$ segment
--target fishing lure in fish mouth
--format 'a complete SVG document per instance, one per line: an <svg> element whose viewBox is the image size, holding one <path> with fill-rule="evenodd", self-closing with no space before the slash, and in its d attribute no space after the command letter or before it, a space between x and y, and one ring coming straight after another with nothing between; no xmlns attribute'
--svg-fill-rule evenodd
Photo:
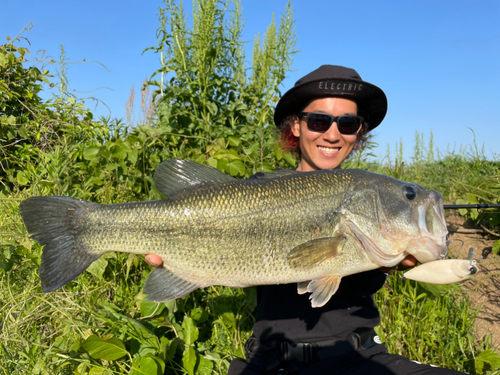
<svg viewBox="0 0 500 375"><path fill-rule="evenodd" d="M401 278L433 284L447 284L460 282L477 273L479 269L476 264L482 262L482 260L473 260L474 250L472 247L469 251L468 259L445 259L429 262L421 265L405 273Z"/></svg>

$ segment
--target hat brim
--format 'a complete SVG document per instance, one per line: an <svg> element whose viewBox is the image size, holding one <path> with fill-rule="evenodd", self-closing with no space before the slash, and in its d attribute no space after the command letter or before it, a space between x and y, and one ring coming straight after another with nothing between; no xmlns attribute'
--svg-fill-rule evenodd
<svg viewBox="0 0 500 375"><path fill-rule="evenodd" d="M339 97L349 99L355 101L365 116L365 120L368 124L368 131L372 130L380 124L386 115L388 106L386 95L381 89L374 85L364 81L344 78L333 78L331 79L319 79L310 81L295 86L285 93L280 100L277 105L274 116L274 121L277 127L288 116L300 112L307 104L313 100L328 97Z"/></svg>

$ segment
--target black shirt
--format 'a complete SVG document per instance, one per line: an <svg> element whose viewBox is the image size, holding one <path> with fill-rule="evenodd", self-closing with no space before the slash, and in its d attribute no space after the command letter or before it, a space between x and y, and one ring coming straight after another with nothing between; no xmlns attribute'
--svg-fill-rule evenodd
<svg viewBox="0 0 500 375"><path fill-rule="evenodd" d="M254 335L262 345L274 345L280 341L298 342L315 342L329 340L336 338L344 338L359 327L373 328L380 323L380 316L377 308L374 303L372 294L382 287L387 276L379 270L373 270L353 275L343 277L338 290L326 305L320 308L312 308L308 293L301 295L297 294L297 284L263 286L258 288L258 306L254 331Z"/></svg>

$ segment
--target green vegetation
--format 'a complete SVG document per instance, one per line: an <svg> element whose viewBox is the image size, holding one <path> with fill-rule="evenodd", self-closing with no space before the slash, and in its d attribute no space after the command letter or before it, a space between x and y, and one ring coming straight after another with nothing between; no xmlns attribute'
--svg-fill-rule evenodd
<svg viewBox="0 0 500 375"><path fill-rule="evenodd" d="M234 176L244 178L256 172L296 165L294 156L282 151L276 141L272 116L280 85L292 62L295 40L292 8L287 5L278 27L272 22L262 39L256 36L252 63L247 63L242 48L240 3L231 1L195 0L192 27L188 26L182 6L167 0L161 9L157 47L150 48L160 56L161 66L146 84L155 88L150 108L145 94L139 124L132 123L132 107L127 122L105 118L96 120L82 102L68 93L63 49L59 71L59 95L50 101L41 100L40 93L51 83L49 71L24 63L29 51L21 46L19 35L0 48L0 302L0 374L157 374L168 373L225 374L232 358L244 356L243 343L251 335L256 299L255 288L239 289L212 287L196 291L182 299L161 304L150 303L143 298L142 287L150 269L139 255L107 253L73 282L51 294L42 293L37 273L42 249L29 239L19 214L18 205L25 198L36 195L66 195L107 204L156 199L162 197L152 184L153 171L162 160L179 157L206 163ZM476 311L458 287L438 288L401 280L392 275L388 285L375 295L384 319L378 330L392 352L406 355L418 361L479 374L497 374L500 360L488 337L473 337ZM432 141L426 148L422 135L418 135L412 164L402 163L402 145L398 146L394 162L389 156L384 163L367 162L367 156L375 145L368 140L346 166L367 169L417 183L442 192L446 199L497 203L500 171L499 163L486 160L476 147L434 156ZM462 212L471 220L498 233L498 216L472 210Z"/></svg>

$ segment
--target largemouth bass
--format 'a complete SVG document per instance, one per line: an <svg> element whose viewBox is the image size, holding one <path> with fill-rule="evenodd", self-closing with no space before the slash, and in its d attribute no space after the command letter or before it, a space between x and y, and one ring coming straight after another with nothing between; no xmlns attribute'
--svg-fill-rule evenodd
<svg viewBox="0 0 500 375"><path fill-rule="evenodd" d="M103 205L67 197L32 197L20 203L20 211L30 236L44 247L39 273L44 293L53 291L73 280L104 253L114 251L139 254L153 253L161 257L165 265L154 269L145 283L144 290L150 300L160 302L182 297L194 290L212 285L235 287L298 282L298 293L311 292L312 307L322 307L336 291L343 276L378 268L395 266L410 253L423 263L438 259L447 251L446 237L448 232L445 221L442 196L439 192L426 190L420 186L362 170L327 170L312 172L283 171L276 174L259 173L255 179L238 180L215 169L186 160L173 159L161 163L154 176L155 185L168 199L155 201L110 205Z"/></svg>

